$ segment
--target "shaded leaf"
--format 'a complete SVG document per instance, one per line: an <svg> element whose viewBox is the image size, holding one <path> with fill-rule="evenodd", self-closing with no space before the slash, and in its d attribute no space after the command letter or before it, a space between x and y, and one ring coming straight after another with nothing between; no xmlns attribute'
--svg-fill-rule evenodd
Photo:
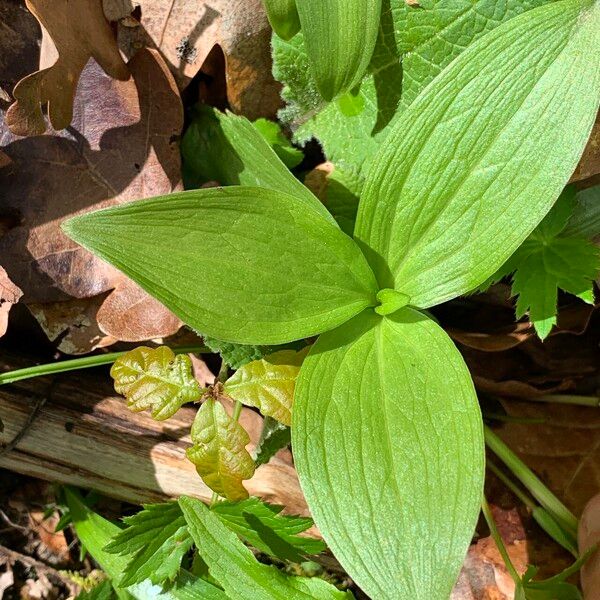
<svg viewBox="0 0 600 600"><path fill-rule="evenodd" d="M366 183L359 208L355 236L368 254L381 288L392 288L411 296L411 304L425 309L470 291L492 274L509 258L549 210L567 182L580 157L593 125L600 100L600 63L594 59L600 46L600 3L583 0L563 0L529 11L498 27L473 44L446 68L404 112L402 118L386 140ZM584 80L578 73L590 73Z"/></svg>
<svg viewBox="0 0 600 600"><path fill-rule="evenodd" d="M251 344L280 344L304 338L336 326L375 302L376 282L359 247L333 223L314 210L306 210L306 202L287 194L256 187L230 187L198 190L148 200L71 219L63 226L71 237L122 270L172 310L195 330L224 341ZM173 243L184 235L185 243Z"/></svg>
<svg viewBox="0 0 600 600"><path fill-rule="evenodd" d="M242 483L243 480L249 479L253 476L255 467L254 462L245 447L251 439L241 425L226 413L222 405L210 397L201 406L195 419L191 432L193 446L186 451L187 457L195 466L206 485L218 494L232 501L242 500L248 497L248 493Z"/></svg>
<svg viewBox="0 0 600 600"><path fill-rule="evenodd" d="M153 583L162 583L176 578L181 566L181 561L192 545L185 521L177 503L145 505L143 510L134 515L123 519L127 527L112 538L104 550L112 554L117 554L127 559L127 564L119 580L119 584L124 588L148 579Z"/></svg>
<svg viewBox="0 0 600 600"><path fill-rule="evenodd" d="M110 600L116 597L111 584L109 580L104 580L91 588L90 590L84 590L79 594L77 595L76 600Z"/></svg>
<svg viewBox="0 0 600 600"><path fill-rule="evenodd" d="M224 392L235 400L249 406L258 408L263 415L274 418L285 425L290 426L295 384L306 351L296 352L292 350L281 350L262 359L248 363L240 368L224 384Z"/></svg>
<svg viewBox="0 0 600 600"><path fill-rule="evenodd" d="M289 140L283 133L279 123L264 118L256 120L253 124L273 149L279 158L285 165L289 169L293 169L301 163L304 157L303 152L293 146Z"/></svg>
<svg viewBox="0 0 600 600"><path fill-rule="evenodd" d="M262 565L256 559L250 550L230 531L220 521L202 502L188 497L181 497L179 502L198 551L207 564L211 574L223 587L228 596L241 600L280 600L285 597L294 600L326 600L341 599L351 597L322 580L288 576L271 566Z"/></svg>
<svg viewBox="0 0 600 600"><path fill-rule="evenodd" d="M39 135L47 129L40 106L47 103L50 121L55 130L66 128L71 122L73 114L73 100L81 73L90 58L94 59L109 76L125 81L130 77L129 72L119 53L116 42L110 27L103 14L101 4L96 0L81 0L74 5L68 0L27 0L27 6L49 33L58 51L58 59L54 65L25 77L16 86L13 94L17 101L7 112L6 119L11 131L18 135Z"/></svg>
<svg viewBox="0 0 600 600"><path fill-rule="evenodd" d="M468 370L450 339L432 320L407 307L386 318L366 312L334 331L322 334L303 363L297 384L292 429L294 457L301 484L318 528L338 560L361 589L374 598L432 599L449 597L467 550L478 517L484 477L484 455L481 415Z"/></svg>
<svg viewBox="0 0 600 600"><path fill-rule="evenodd" d="M191 359L184 354L175 355L171 349L165 346L154 348L141 346L129 352L115 361L110 372L113 379L115 390L126 397L129 408L135 412L150 410L154 419L163 420L172 417L183 404L201 399L202 391L198 383L193 376Z"/></svg>
<svg viewBox="0 0 600 600"><path fill-rule="evenodd" d="M271 458L280 450L287 447L291 442L291 437L290 428L270 417L265 417L261 434L258 445L256 449L256 453L255 462L257 467L263 464L268 463Z"/></svg>
<svg viewBox="0 0 600 600"><path fill-rule="evenodd" d="M0 169L0 188L2 192L1 216L20 215L19 221L0 238L0 255L10 278L23 290L25 305L35 304L35 314L65 341L58 347L63 351L84 353L118 339L137 341L172 335L182 324L175 316L117 271L70 241L60 230L60 224L66 217L92 209L139 199L145 193L168 193L180 186L180 158L176 139L183 125L181 102L171 75L154 51L142 51L128 64L134 78L126 82L111 80L93 60L85 68L79 83L72 130L20 140L11 136L4 121L0 119L0 139L4 145L2 150L12 161Z"/></svg>
<svg viewBox="0 0 600 600"><path fill-rule="evenodd" d="M219 354L225 363L230 367L234 369L238 369L242 366L254 360L258 360L270 352L270 347L266 346L259 346L239 344L234 344L218 340L209 336L203 335L203 342L214 352Z"/></svg>
<svg viewBox="0 0 600 600"><path fill-rule="evenodd" d="M295 562L302 562L306 555L319 554L327 548L321 540L299 535L313 526L312 519L298 516L282 515L283 507L262 502L256 498L250 498L239 503L223 502L215 504L211 509L229 529L238 534L240 538L261 551L278 558Z"/></svg>
<svg viewBox="0 0 600 600"><path fill-rule="evenodd" d="M600 185L576 192L575 206L571 217L563 233L568 236L580 236L589 239L600 238Z"/></svg>

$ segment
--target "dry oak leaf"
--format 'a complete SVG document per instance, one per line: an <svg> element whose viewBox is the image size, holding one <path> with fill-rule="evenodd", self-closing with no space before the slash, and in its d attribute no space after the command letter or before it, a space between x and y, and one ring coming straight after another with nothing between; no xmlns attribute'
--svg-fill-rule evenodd
<svg viewBox="0 0 600 600"><path fill-rule="evenodd" d="M13 92L16 102L9 109L6 116L7 123L12 132L18 135L39 135L47 129L41 106L47 102L49 119L55 131L65 128L71 123L73 112L73 101L80 75L90 58L94 59L109 76L121 80L128 80L129 72L121 56L109 23L104 16L100 0L26 0L26 5L50 35L58 53L58 58L52 66L30 74L18 83Z"/></svg>
<svg viewBox="0 0 600 600"><path fill-rule="evenodd" d="M281 104L280 93L280 84L273 79L270 43L271 31L261 0L198 0L194 2L187 0L104 0L105 15L111 20L126 19L135 8L141 11L139 27L131 27L131 18L119 24L118 44L127 57L132 56L140 47L145 46L159 49L174 74L180 89L184 89L198 73L216 45L220 47L225 58L225 70L228 102L232 110L253 119L260 117L274 117Z"/></svg>
<svg viewBox="0 0 600 600"><path fill-rule="evenodd" d="M85 67L79 82L72 125L67 131L22 139L10 135L5 124L0 121L0 139L5 144L1 150L11 161L0 170L0 221L12 224L0 239L0 252L9 276L24 292L23 302L34 306L35 316L64 341L59 349L72 353L83 353L118 339L136 342L173 334L182 325L178 319L118 271L75 244L62 233L59 225L72 215L181 189L180 157L177 143L183 124L183 112L178 90L168 69L156 51L145 50L138 53L129 64L133 78L124 82L111 79L93 60ZM81 303L81 311L74 310L74 300L91 299L91 307Z"/></svg>
<svg viewBox="0 0 600 600"><path fill-rule="evenodd" d="M8 314L13 305L17 303L22 296L22 292L9 278L5 270L0 265L0 337L4 335L6 332L8 324Z"/></svg>

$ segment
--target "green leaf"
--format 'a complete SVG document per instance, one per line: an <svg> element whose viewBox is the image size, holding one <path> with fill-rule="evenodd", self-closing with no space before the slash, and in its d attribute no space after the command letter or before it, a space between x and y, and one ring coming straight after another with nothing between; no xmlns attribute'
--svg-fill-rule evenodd
<svg viewBox="0 0 600 600"><path fill-rule="evenodd" d="M290 426L295 383L303 360L306 355L306 350L299 352L291 350L282 350L256 361L246 364L236 371L224 384L224 392L233 399L242 403L247 406L258 408L263 415L274 418L285 425Z"/></svg>
<svg viewBox="0 0 600 600"><path fill-rule="evenodd" d="M191 438L194 445L186 451L187 457L196 467L198 473L209 488L221 496L233 501L242 500L248 497L248 493L241 481L252 478L255 468L254 461L245 448L250 439L243 427L227 413L221 403L209 397L201 406L192 425Z"/></svg>
<svg viewBox="0 0 600 600"><path fill-rule="evenodd" d="M272 351L271 347L267 346L263 346L235 344L218 340L209 336L203 335L203 343L207 346L214 352L219 354L225 363L230 367L234 369L238 369L242 366L255 360L259 360Z"/></svg>
<svg viewBox="0 0 600 600"><path fill-rule="evenodd" d="M103 550L113 554L118 554L127 559L127 565L118 582L123 588L148 579L153 583L162 583L168 580L174 580L178 573L183 557L191 547L192 541L179 507L177 503L164 503L145 506L143 511L122 520L129 526L117 534Z"/></svg>
<svg viewBox="0 0 600 600"><path fill-rule="evenodd" d="M468 48L436 78L408 108L382 148L369 175L359 209L355 237L363 246L382 288L391 288L411 296L411 304L425 309L472 290L498 269L526 238L556 200L575 167L591 131L600 99L600 3L593 0L562 0L528 12L500 26Z"/></svg>
<svg viewBox="0 0 600 600"><path fill-rule="evenodd" d="M198 105L194 110L193 119L184 136L182 143L182 153L185 171L194 188L210 181L216 181L223 186L238 185L264 188L293 195L333 223L331 215L316 197L292 175L262 134L252 123L245 118L228 112L223 113L204 105Z"/></svg>
<svg viewBox="0 0 600 600"><path fill-rule="evenodd" d="M590 239L600 237L600 185L580 191L576 195L576 199L574 211L564 232L566 235L584 237Z"/></svg>
<svg viewBox="0 0 600 600"><path fill-rule="evenodd" d="M364 257L353 241L315 211L307 210L304 202L287 194L259 188L234 187L191 191L132 203L72 218L62 226L71 238L121 270L174 312L186 323L198 331L224 341L251 344L278 344L308 337L335 327L374 303L377 285Z"/></svg>
<svg viewBox="0 0 600 600"><path fill-rule="evenodd" d="M283 507L265 503L256 498L250 498L239 503L222 502L215 504L211 510L218 515L222 522L242 539L262 552L281 559L296 562L303 562L306 555L319 554L327 548L322 541L308 537L303 537L299 535L313 526L313 521L309 518L281 514Z"/></svg>
<svg viewBox="0 0 600 600"><path fill-rule="evenodd" d="M67 502L71 512L77 536L103 570L113 581L117 581L126 567L126 560L122 557L108 553L104 549L111 539L121 531L119 527L90 510L81 500L80 496L73 490L65 488ZM207 581L193 576L185 570L181 570L175 583L168 586L162 586L154 585L148 580L125 589L114 587L120 600L129 600L133 598L137 600L196 600L200 597L204 600L228 600L228 596L220 589Z"/></svg>
<svg viewBox="0 0 600 600"><path fill-rule="evenodd" d="M238 600L331 600L350 597L322 580L288 576L271 566L267 566L258 562L250 550L200 501L187 497L181 497L179 502L198 551L207 564L212 575L223 587L227 595Z"/></svg>
<svg viewBox="0 0 600 600"><path fill-rule="evenodd" d="M116 597L111 584L109 580L104 580L88 590L83 590L81 593L77 595L76 600L111 600Z"/></svg>
<svg viewBox="0 0 600 600"><path fill-rule="evenodd" d="M163 346L156 348L141 346L117 359L109 372L114 380L115 390L126 397L130 409L135 412L149 409L154 419L161 421L169 418L175 414L183 404L200 400L202 393L201 389L193 374L191 360L186 354L175 355L169 347Z"/></svg>
<svg viewBox="0 0 600 600"><path fill-rule="evenodd" d="M295 35L300 29L300 23L295 0L263 0L269 21L274 31L283 39L289 39Z"/></svg>
<svg viewBox="0 0 600 600"><path fill-rule="evenodd" d="M489 281L497 281L512 272L512 294L518 297L516 307L516 317L521 318L529 311L529 317L541 339L546 337L556 323L558 288L571 293L593 304L593 282L600 272L600 249L583 237L572 236L565 228L573 213L576 200L574 188L567 188L549 213L527 239Z"/></svg>
<svg viewBox="0 0 600 600"><path fill-rule="evenodd" d="M265 417L258 445L256 451L255 463L257 467L263 464L268 463L273 456L280 450L290 445L291 441L291 437L290 428L270 417Z"/></svg>
<svg viewBox="0 0 600 600"><path fill-rule="evenodd" d="M404 2L392 2L384 0L379 34L371 63L359 91L365 109L358 115L348 118L338 103L323 105L310 74L306 52L301 34L286 42L273 36L274 76L284 84L282 96L288 104L281 114L284 121L291 123L296 131L296 139L301 142L316 136L323 146L326 156L348 175L362 180L378 148L401 113L431 81L471 43L497 26L523 12L548 2L550 0L522 0L518 2L499 2L495 0L423 0L418 7L409 6ZM360 192L361 182L353 192Z"/></svg>
<svg viewBox="0 0 600 600"><path fill-rule="evenodd" d="M330 101L339 94L349 91L360 82L370 62L376 42L381 12L381 0L295 0L311 69L318 89L325 100Z"/></svg>
<svg viewBox="0 0 600 600"><path fill-rule="evenodd" d="M282 131L281 126L276 122L263 118L261 118L253 122L254 127L256 128L278 156L278 157L288 169L293 169L302 162L304 155L302 151L294 147Z"/></svg>
<svg viewBox="0 0 600 600"><path fill-rule="evenodd" d="M320 337L305 360L297 383L292 430L294 457L301 484L316 523L333 553L355 582L372 598L427 600L447 598L458 575L478 517L484 478L484 449L481 416L473 385L464 361L447 335L432 320L407 307L386 318L367 311L343 326Z"/></svg>

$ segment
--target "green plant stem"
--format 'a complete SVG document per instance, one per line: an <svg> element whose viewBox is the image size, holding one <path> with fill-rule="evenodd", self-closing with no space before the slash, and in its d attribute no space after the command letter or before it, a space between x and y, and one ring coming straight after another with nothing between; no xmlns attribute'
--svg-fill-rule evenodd
<svg viewBox="0 0 600 600"><path fill-rule="evenodd" d="M239 401L236 401L232 417L234 421L238 421L241 414L242 407L242 403L238 400Z"/></svg>
<svg viewBox="0 0 600 600"><path fill-rule="evenodd" d="M129 351L120 351L62 361L29 367L0 374L0 385L12 383L29 378L94 367L113 363L119 358ZM172 349L174 353L178 354L191 353L212 353L210 349L204 346L197 345L195 346L184 346Z"/></svg>
<svg viewBox="0 0 600 600"><path fill-rule="evenodd" d="M533 510L537 506L534 500L523 491L494 463L490 460L487 461L487 466L502 482L528 509Z"/></svg>
<svg viewBox="0 0 600 600"><path fill-rule="evenodd" d="M531 494L565 529L571 536L576 537L578 523L577 519L525 464L504 443L489 427L484 426L484 432L486 444L505 464L528 490Z"/></svg>
<svg viewBox="0 0 600 600"><path fill-rule="evenodd" d="M482 502L482 511L491 533L508 571L516 585L521 584L521 578L515 568L510 558L510 557L498 530L490 508L484 495Z"/></svg>
<svg viewBox="0 0 600 600"><path fill-rule="evenodd" d="M596 408L600 408L600 397L594 396L568 395L556 394L549 394L535 397L527 398L527 401L553 403L582 406L587 406Z"/></svg>

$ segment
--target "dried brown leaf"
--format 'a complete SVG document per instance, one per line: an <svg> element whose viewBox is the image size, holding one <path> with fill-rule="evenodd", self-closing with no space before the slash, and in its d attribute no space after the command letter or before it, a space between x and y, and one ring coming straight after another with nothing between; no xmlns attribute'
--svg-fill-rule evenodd
<svg viewBox="0 0 600 600"><path fill-rule="evenodd" d="M0 123L0 138L6 143L1 152L11 161L0 170L0 186L3 192L0 202L0 222L4 220L12 224L0 239L0 253L12 280L23 289L25 304L34 304L37 316L47 310L41 305L89 298L111 292L97 310L97 323L87 329L89 336L87 345L80 334L76 345L81 353L98 346L98 334L117 338L121 327L127 340L139 341L173 334L181 323L169 312L141 292L119 272L70 241L59 228L62 221L75 214L180 189L180 161L177 143L183 124L182 108L178 90L168 69L156 51L145 50L138 53L129 66L134 78L124 82L112 80L92 60L85 68L78 86L73 124L68 131L23 139L9 135L5 124ZM58 307L49 306L45 320L55 328L61 327L56 318ZM62 329L72 329L90 309L63 321Z"/></svg>
<svg viewBox="0 0 600 600"><path fill-rule="evenodd" d="M105 13L109 19L114 20L127 16L138 6L141 10L140 26L132 28L130 19L119 25L119 45L127 56L131 56L142 46L158 48L169 65L181 89L185 88L201 68L214 47L218 45L224 53L228 102L231 108L253 119L263 116L273 118L280 105L280 86L271 75L270 29L261 0L200 0L193 2L182 0L104 0Z"/></svg>
<svg viewBox="0 0 600 600"><path fill-rule="evenodd" d="M128 80L129 72L120 55L113 33L103 13L101 3L97 0L80 0L74 3L67 0L26 0L27 6L50 35L58 53L58 59L51 67L32 73L19 82L13 92L16 102L9 108L6 119L11 131L18 135L39 135L47 129L41 108L47 102L50 122L55 130L63 129L71 123L73 112L73 101L80 75L90 58L94 59L109 76L121 80Z"/></svg>
<svg viewBox="0 0 600 600"><path fill-rule="evenodd" d="M22 292L9 278L5 270L0 265L0 337L4 335L6 332L8 324L8 314L13 305L17 303L22 296Z"/></svg>

